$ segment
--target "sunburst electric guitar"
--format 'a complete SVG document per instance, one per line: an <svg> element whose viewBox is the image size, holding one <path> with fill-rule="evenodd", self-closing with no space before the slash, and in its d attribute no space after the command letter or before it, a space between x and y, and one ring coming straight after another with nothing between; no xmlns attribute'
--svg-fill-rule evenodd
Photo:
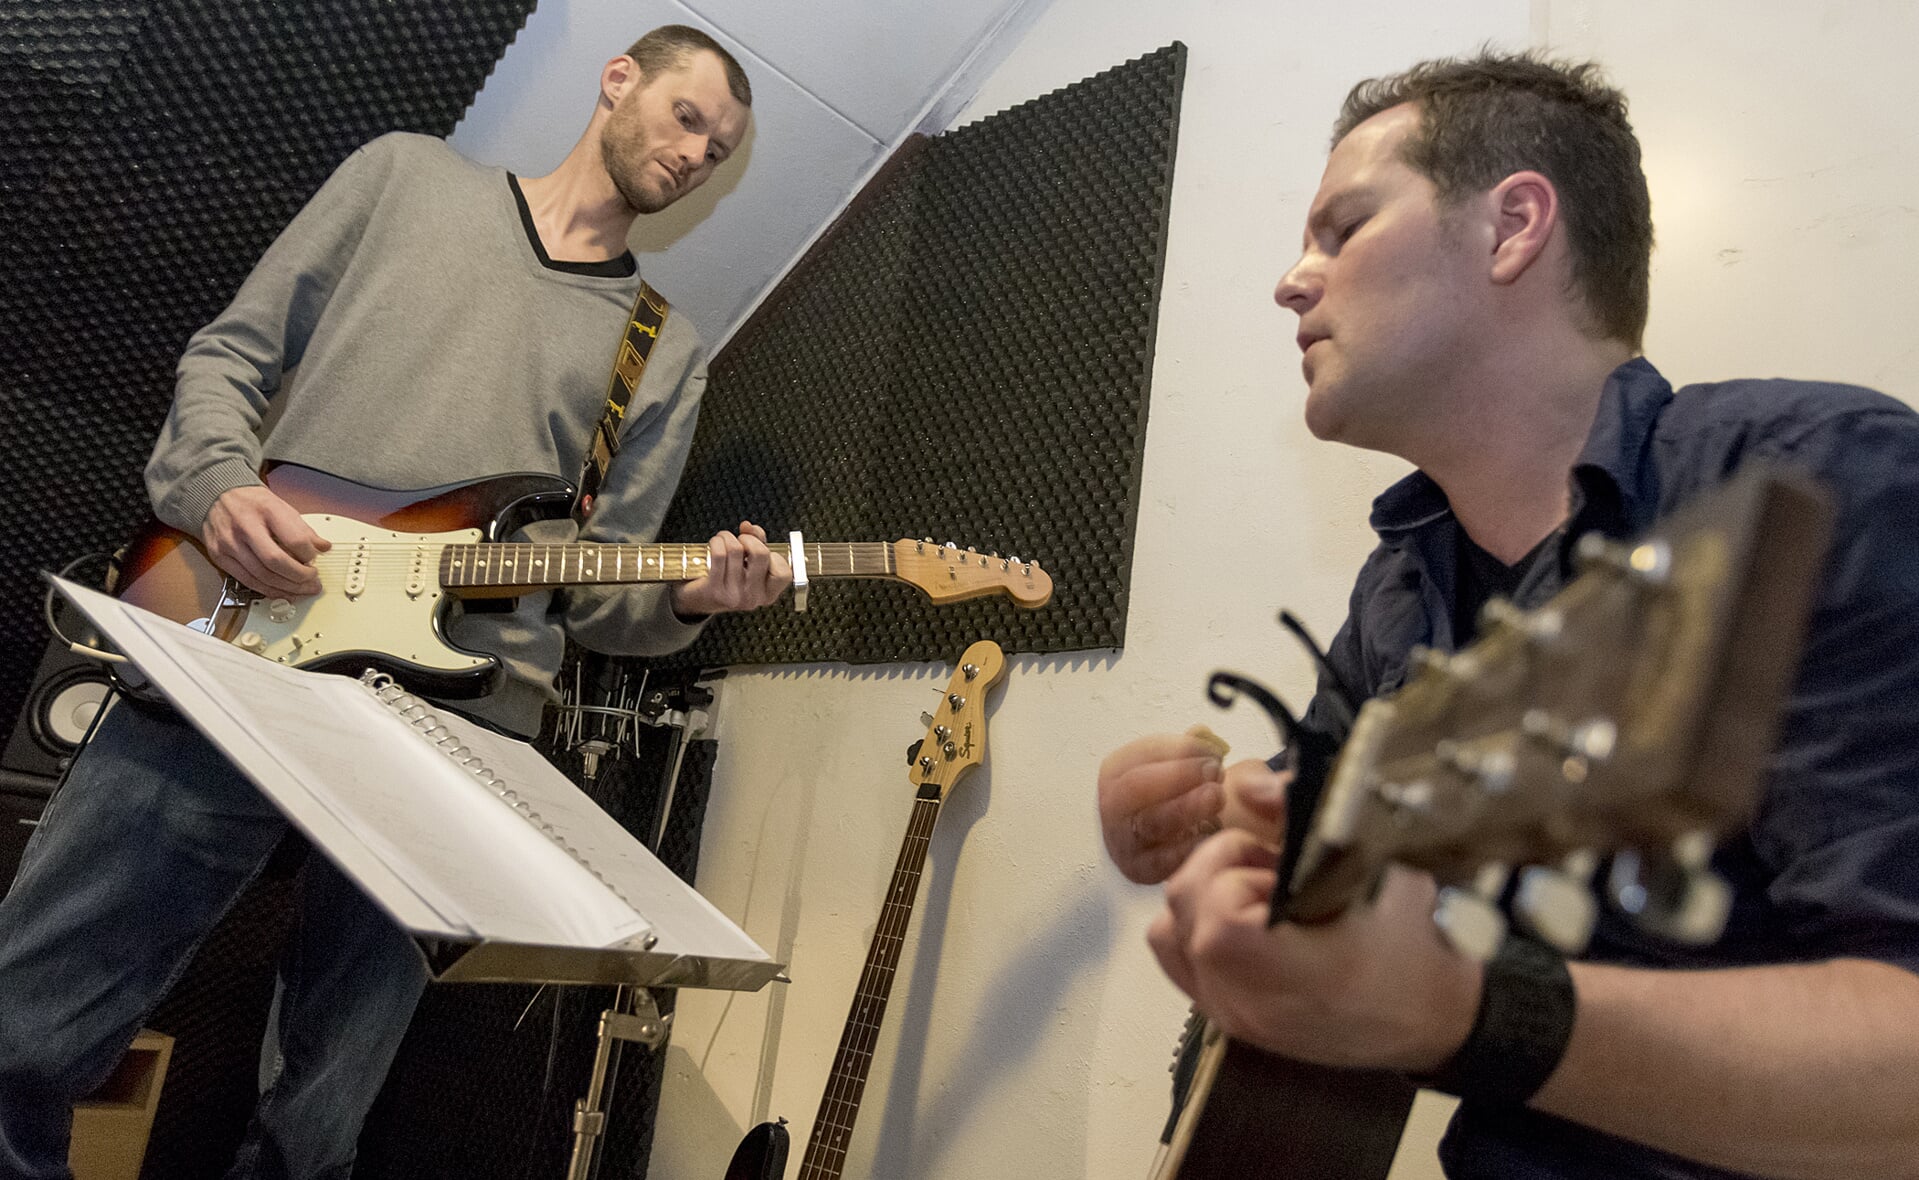
<svg viewBox="0 0 1919 1180"><path fill-rule="evenodd" d="M813 1127L796 1180L839 1180L846 1167L847 1153L911 917L932 833L945 793L985 758L987 694L1005 677L1006 660L998 644L983 640L968 647L923 738L908 750L909 776L917 791L914 806ZM782 1180L789 1141L783 1121L758 1125L737 1147L724 1180Z"/></svg>
<svg viewBox="0 0 1919 1180"><path fill-rule="evenodd" d="M1282 852L1272 919L1311 924L1332 920L1367 897L1390 862L1427 870L1442 886L1435 921L1453 946L1484 961L1498 948L1511 920L1570 955L1583 950L1598 917L1591 876L1615 912L1655 935L1695 945L1717 939L1730 905L1730 891L1706 866L1716 836L1746 822L1768 764L1831 526L1826 497L1802 483L1754 472L1703 498L1636 544L1581 542L1585 571L1547 604L1526 612L1498 602L1484 615L1479 641L1456 653L1416 652L1418 671L1393 695L1365 702L1343 747L1301 759L1288 802L1299 831ZM1300 1180L1379 1180L1389 1168L1415 1090L1400 1074L1306 1066L1235 1041L1196 1015L1175 1060L1175 1106L1150 1175L1156 1180L1218 1180L1254 1174ZM1235 675L1215 676L1212 698L1223 705L1249 690L1291 727L1276 699Z"/></svg>
<svg viewBox="0 0 1919 1180"><path fill-rule="evenodd" d="M513 474L411 492L376 489L295 464L277 464L263 471L266 487L293 506L333 547L315 561L323 591L316 596L290 599L259 595L215 567L194 537L152 521L121 552L111 588L117 597L282 663L318 671L376 668L429 695L451 699L481 697L493 689L502 671L496 658L454 647L444 634L444 616L452 599L508 598L557 587L686 582L706 575L707 544L539 544L502 541L527 521L565 512L573 493L563 481L541 474ZM1036 563L921 541L805 543L808 580L859 578L906 582L939 604L1002 593L1022 607L1037 608L1051 599L1052 578Z"/></svg>

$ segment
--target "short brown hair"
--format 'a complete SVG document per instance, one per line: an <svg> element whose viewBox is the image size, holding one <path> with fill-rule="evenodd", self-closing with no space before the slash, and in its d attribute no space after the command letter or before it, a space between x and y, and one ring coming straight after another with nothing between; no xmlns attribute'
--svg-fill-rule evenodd
<svg viewBox="0 0 1919 1180"><path fill-rule="evenodd" d="M1650 199L1623 93L1607 84L1597 64L1551 60L1534 53L1502 54L1485 48L1475 58L1429 60L1399 74L1360 82L1348 95L1334 130L1335 145L1360 123L1388 109L1410 102L1419 105L1420 126L1401 147L1403 161L1433 182L1443 203L1487 190L1515 171L1535 170L1546 176L1559 191L1572 257L1572 282L1606 337L1640 348L1648 313L1650 260L1653 243Z"/></svg>
<svg viewBox="0 0 1919 1180"><path fill-rule="evenodd" d="M660 72L680 68L692 53L709 52L718 57L724 69L729 90L735 100L748 107L752 105L751 83L737 59L710 35L693 27L675 24L658 27L645 34L629 47L625 55L632 58L638 66L643 78L651 78Z"/></svg>

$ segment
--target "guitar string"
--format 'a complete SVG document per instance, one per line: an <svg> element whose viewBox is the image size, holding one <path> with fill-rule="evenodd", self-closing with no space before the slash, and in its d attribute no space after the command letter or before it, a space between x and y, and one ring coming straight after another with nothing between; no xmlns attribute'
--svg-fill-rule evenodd
<svg viewBox="0 0 1919 1180"><path fill-rule="evenodd" d="M813 1145L839 1156L841 1167L873 1057L914 905L901 897L916 898L941 800L919 798L869 952L835 1060L799 1179L806 1180L809 1166L819 1176L838 1175L838 1166L828 1173L825 1162L814 1159ZM827 1133L837 1133L841 1141L838 1145L824 1141ZM857 1019L864 1003L867 1019ZM878 1019L870 1009L880 1008Z"/></svg>
<svg viewBox="0 0 1919 1180"><path fill-rule="evenodd" d="M460 544L433 547L399 543L373 543L318 555L311 564L318 573L334 574L358 572L383 576L429 572L452 588L493 585L538 585L630 580L624 569L629 556L635 565L630 581L691 580L668 573L677 564L681 575L708 564L708 552L688 546L679 548L676 562L672 546L512 543ZM808 570L823 577L891 575L896 569L890 543L830 543L841 552L809 546ZM1030 572L1037 564L969 553L982 571L991 574L996 561L1001 573ZM446 570L448 549L484 550L488 559L457 572ZM608 578L605 556L615 556L614 572ZM957 567L969 569L975 563L962 558ZM594 558L592 576L586 573L589 557ZM577 573L568 575L569 564Z"/></svg>
<svg viewBox="0 0 1919 1180"><path fill-rule="evenodd" d="M822 1136L826 1131L838 1132L842 1140L849 1135L877 1039L879 1022L872 1019L872 1007L883 1005L890 989L912 907L899 900L909 889L916 895L938 806L938 800L916 800L914 815L865 968L862 975L825 1094L817 1126ZM844 1143L837 1147L822 1140L822 1149L844 1153ZM868 1009L865 1020L856 1019L863 1004ZM891 955L891 967L881 961Z"/></svg>
<svg viewBox="0 0 1919 1180"><path fill-rule="evenodd" d="M371 542L339 544L314 558L313 565L329 567L370 561L386 566L411 566L414 562L439 564L449 550L470 550L486 556L488 565L501 565L527 559L553 560L555 553L565 564L578 564L581 558L608 557L660 557L670 564L683 561L689 564L706 562L711 551L704 545L562 543L446 543ZM892 545L884 542L846 542L807 546L808 567L836 567L842 562L855 566L875 561L890 566ZM772 552L783 553L783 547L771 546Z"/></svg>
<svg viewBox="0 0 1919 1180"><path fill-rule="evenodd" d="M837 1176L843 1165L880 1027L879 1021L856 1021L852 1012L822 1102L807 1156L818 1176ZM854 1000L854 1013L862 1003L883 1009L892 984L912 906L897 901L891 889L873 945L874 952L883 948L882 939L890 939L892 966L879 963L880 955L871 953ZM909 878L911 892L916 895L938 806L938 800L919 800L894 880L903 895ZM831 1161L817 1158L817 1150L839 1157ZM885 985L882 989L880 973L885 972ZM837 1143L827 1141L828 1134L837 1138Z"/></svg>

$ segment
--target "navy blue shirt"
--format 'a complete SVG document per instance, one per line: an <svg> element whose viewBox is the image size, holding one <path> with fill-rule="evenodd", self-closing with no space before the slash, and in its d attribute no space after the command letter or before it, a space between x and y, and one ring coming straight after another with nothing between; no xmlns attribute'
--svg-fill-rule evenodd
<svg viewBox="0 0 1919 1180"><path fill-rule="evenodd" d="M1603 917L1588 958L1663 969L1816 961L1843 956L1871 958L1919 972L1919 533L1919 415L1892 398L1858 387L1818 382L1743 380L1673 389L1648 362L1636 358L1611 374L1586 444L1572 472L1571 515L1544 559L1532 562L1513 595L1519 606L1537 606L1569 581L1572 546L1585 531L1634 537L1753 460L1801 470L1826 485L1837 507L1834 541L1756 818L1717 851L1714 867L1736 887L1736 902L1724 939L1707 949L1675 947L1645 936L1610 914ZM1392 692L1405 679L1415 644L1452 651L1459 584L1455 519L1440 487L1417 471L1378 496L1370 520L1380 540L1358 577L1347 618L1328 652L1332 666L1349 687L1366 697ZM1729 1175L1526 1109L1462 1103L1440 1152L1450 1177L1715 1177ZM1323 684L1307 720L1337 731L1350 719Z"/></svg>

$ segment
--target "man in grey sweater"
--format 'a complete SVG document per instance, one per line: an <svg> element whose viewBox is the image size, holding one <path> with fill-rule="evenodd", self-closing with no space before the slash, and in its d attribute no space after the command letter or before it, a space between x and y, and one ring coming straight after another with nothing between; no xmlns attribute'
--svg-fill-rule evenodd
<svg viewBox="0 0 1919 1180"><path fill-rule="evenodd" d="M748 124L751 90L736 60L698 30L667 25L603 67L598 104L582 138L553 174L523 182L423 136L388 134L353 154L273 244L228 308L190 341L179 367L176 399L146 471L159 517L198 536L218 566L258 591L291 597L319 592L316 559L330 544L259 480L262 461L294 462L380 488L423 488L517 470L573 477L604 409L609 366L641 280L625 240L636 215L661 210L708 179L737 147ZM124 705L110 711L43 819L0 914L0 1176L65 1178L72 1102L100 1082L205 935L269 857L288 827L272 806L196 733L170 712ZM232 1176L347 1177L360 1125L382 1082L427 976L417 947L330 865L315 856L284 962L269 1081ZM501 657L504 687L462 708L502 728L532 734L553 686L567 632L596 650L653 655L685 646L710 614L761 607L781 596L791 572L756 525L711 538L709 576L671 586L530 593L509 612L457 615L448 624L453 643ZM699 336L683 317L669 314L623 419L621 442L583 529L566 520L529 526L541 542L651 540L683 467L705 381Z"/></svg>

